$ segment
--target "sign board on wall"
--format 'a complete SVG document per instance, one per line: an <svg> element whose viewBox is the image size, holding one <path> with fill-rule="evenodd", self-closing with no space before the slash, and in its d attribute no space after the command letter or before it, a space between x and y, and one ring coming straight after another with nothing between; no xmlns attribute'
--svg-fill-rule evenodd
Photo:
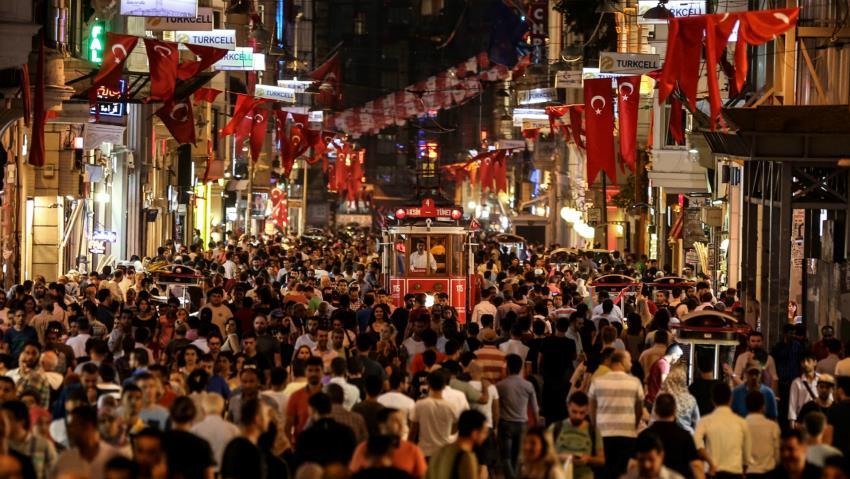
<svg viewBox="0 0 850 479"><path fill-rule="evenodd" d="M676 18L707 14L705 1L670 0L664 7L671 11ZM638 12L637 16L638 24L666 24L668 20L658 19L647 19L642 16L650 9L658 5L657 0L639 0L638 5Z"/></svg>
<svg viewBox="0 0 850 479"><path fill-rule="evenodd" d="M569 70L567 71L560 71L556 72L555 83L555 88L582 88L583 84L582 74L582 70Z"/></svg>
<svg viewBox="0 0 850 479"><path fill-rule="evenodd" d="M277 101L292 103L296 102L295 90L289 88L285 88L267 85L257 84L255 88L254 96L261 98L265 98Z"/></svg>
<svg viewBox="0 0 850 479"><path fill-rule="evenodd" d="M232 50L236 49L236 31L231 29L229 30L220 30L204 31L200 32L196 31L177 31L175 37L177 42L218 48Z"/></svg>
<svg viewBox="0 0 850 479"><path fill-rule="evenodd" d="M209 7L199 7L196 16L192 17L171 16L155 17L149 17L145 18L145 29L152 31L174 31L178 30L187 31L209 31L213 30L213 10Z"/></svg>
<svg viewBox="0 0 850 479"><path fill-rule="evenodd" d="M195 17L197 14L197 0L120 0L120 14L134 16L175 17Z"/></svg>
<svg viewBox="0 0 850 479"><path fill-rule="evenodd" d="M605 73L630 74L644 74L661 68L661 64L660 55L654 54L620 53L612 52L600 52L599 66L600 72Z"/></svg>
<svg viewBox="0 0 850 479"><path fill-rule="evenodd" d="M538 88L534 89L517 91L517 102L521 105L536 104L549 102L555 100L557 96L553 88Z"/></svg>

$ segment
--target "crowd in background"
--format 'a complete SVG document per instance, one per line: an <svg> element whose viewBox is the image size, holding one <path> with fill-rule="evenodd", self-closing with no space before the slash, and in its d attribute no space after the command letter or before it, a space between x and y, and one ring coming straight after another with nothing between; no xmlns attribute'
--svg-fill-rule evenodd
<svg viewBox="0 0 850 479"><path fill-rule="evenodd" d="M245 237L211 245L166 243L156 256L84 275L72 271L59 278L34 278L0 293L0 478L434 478L575 479L749 477L849 479L850 446L850 360L831 326L822 327L820 338L807 338L805 321L792 306L779 343L769 345L758 331L759 311L753 300L742 306L740 288L721 289L685 270L684 284L658 289L648 285L665 274L654 261L627 253L578 254L566 262L552 262L545 247L532 245L518 257L487 241L476 255L476 302L460 315L445 294L407 294L396 302L384 287L376 242L363 235L329 236L321 239ZM713 350L676 341L682 317L707 309L733 314L754 328L733 348L716 358ZM592 293L593 278L614 272L648 283L627 294ZM169 280L155 274L168 264ZM198 284L183 280L198 275Z"/></svg>

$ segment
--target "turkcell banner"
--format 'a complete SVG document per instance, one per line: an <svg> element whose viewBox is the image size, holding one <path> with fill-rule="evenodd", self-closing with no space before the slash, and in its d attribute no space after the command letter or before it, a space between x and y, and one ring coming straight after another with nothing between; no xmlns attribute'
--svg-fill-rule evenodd
<svg viewBox="0 0 850 479"><path fill-rule="evenodd" d="M236 50L236 34L235 30L215 30L202 32L194 31L181 31L175 32L176 42L212 47L230 50Z"/></svg>
<svg viewBox="0 0 850 479"><path fill-rule="evenodd" d="M295 90L290 88L285 88L259 84L255 86L254 96L256 97L269 99L282 102L295 103L296 99Z"/></svg>
<svg viewBox="0 0 850 479"><path fill-rule="evenodd" d="M213 65L214 70L221 71L265 71L265 55L260 53L254 53L252 48L248 47L238 47L233 51L229 52L220 60Z"/></svg>
<svg viewBox="0 0 850 479"><path fill-rule="evenodd" d="M145 29L152 31L174 31L178 30L187 31L209 31L213 30L213 12L212 8L206 7L199 7L197 15L193 17L149 17L145 18Z"/></svg>
<svg viewBox="0 0 850 479"><path fill-rule="evenodd" d="M120 0L120 14L130 16L159 17L196 17L198 11L197 0Z"/></svg>

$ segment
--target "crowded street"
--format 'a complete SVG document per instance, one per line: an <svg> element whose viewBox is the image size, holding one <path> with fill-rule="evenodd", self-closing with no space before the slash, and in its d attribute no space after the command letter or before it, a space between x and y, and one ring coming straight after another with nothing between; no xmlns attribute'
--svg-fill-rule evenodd
<svg viewBox="0 0 850 479"><path fill-rule="evenodd" d="M792 0L780 3L642 0L2 0L0 9L0 198L0 479L850 479L850 48L850 5L837 0Z"/></svg>

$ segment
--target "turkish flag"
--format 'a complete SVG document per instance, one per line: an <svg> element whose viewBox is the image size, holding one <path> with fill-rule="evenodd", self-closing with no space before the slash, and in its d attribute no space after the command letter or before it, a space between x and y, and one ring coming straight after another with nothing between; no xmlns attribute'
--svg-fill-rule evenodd
<svg viewBox="0 0 850 479"><path fill-rule="evenodd" d="M350 161L348 167L349 173L348 178L347 197L349 201L355 201L356 197L360 190L362 184L363 170L363 163L365 156L365 150L353 151L349 156Z"/></svg>
<svg viewBox="0 0 850 479"><path fill-rule="evenodd" d="M307 130L300 125L293 125L290 129L290 137L289 139L291 147L290 154L293 161L307 151L311 145L310 140L307 135Z"/></svg>
<svg viewBox="0 0 850 479"><path fill-rule="evenodd" d="M177 70L179 59L179 54L177 44L149 38L145 38L144 41L148 59L150 73L151 83L149 100L168 101L173 98L177 76Z"/></svg>
<svg viewBox="0 0 850 479"><path fill-rule="evenodd" d="M192 103L186 99L181 100L165 102L165 104L155 113L163 122L174 138L180 144L195 143L195 133Z"/></svg>
<svg viewBox="0 0 850 479"><path fill-rule="evenodd" d="M735 50L736 82L738 90L740 91L746 78L748 66L747 61L747 47L760 45L774 38L778 35L792 28L796 25L799 15L799 8L780 9L757 11L750 11L739 15L739 22L738 36Z"/></svg>
<svg viewBox="0 0 850 479"><path fill-rule="evenodd" d="M342 103L341 85L342 69L340 53L336 52L327 60L315 70L307 75L317 82L315 84L319 89L319 94L317 98L318 104L330 108L339 108Z"/></svg>
<svg viewBox="0 0 850 479"><path fill-rule="evenodd" d="M680 89L694 109L696 109L696 98L701 60L703 33L705 29L705 16L671 18L668 29L668 43L662 75L658 83L659 97L659 102L663 104L678 82Z"/></svg>
<svg viewBox="0 0 850 479"><path fill-rule="evenodd" d="M101 67L94 79L89 90L89 102L92 106L96 103L97 93L98 89L103 86L113 91L119 91L119 82L123 72L123 68L124 64L137 43L138 37L129 35L125 35L107 32L107 47L104 51L104 55Z"/></svg>
<svg viewBox="0 0 850 479"><path fill-rule="evenodd" d="M671 107L670 112L669 131L673 139L676 144L684 144L683 117L683 105L677 98L671 98L670 103Z"/></svg>
<svg viewBox="0 0 850 479"><path fill-rule="evenodd" d="M195 105L203 101L210 103L214 102L218 95L222 93L222 90L212 89L214 88L200 87L193 95L193 100Z"/></svg>
<svg viewBox="0 0 850 479"><path fill-rule="evenodd" d="M495 150L499 152L495 157L493 165L494 165L493 172L494 181L496 192L508 192L507 181L507 159L506 150Z"/></svg>
<svg viewBox="0 0 850 479"><path fill-rule="evenodd" d="M578 105L572 105L569 111L570 121L570 129L572 133L573 139L577 146L581 148L585 148L585 144L581 137L586 135L582 124L583 122L582 116L585 108L583 104Z"/></svg>
<svg viewBox="0 0 850 479"><path fill-rule="evenodd" d="M254 109L252 120L252 123L250 135L250 151L252 160L257 161L262 150L265 139L270 111L259 106Z"/></svg>
<svg viewBox="0 0 850 479"><path fill-rule="evenodd" d="M544 109L549 119L550 129L553 134L556 134L558 130L556 127L556 120L561 118L570 111L570 105L563 105L559 106L549 106Z"/></svg>
<svg viewBox="0 0 850 479"><path fill-rule="evenodd" d="M190 60L182 62L178 67L177 78L181 80L186 80L205 70L221 59L227 54L227 50L218 48L188 44L185 46L198 57L198 60Z"/></svg>
<svg viewBox="0 0 850 479"><path fill-rule="evenodd" d="M717 76L717 66L720 58L725 58L726 47L733 28L738 20L736 15L717 14L713 15L706 15L706 39L705 54L708 88L708 98L710 106L710 113L711 127L713 130L719 116L722 105ZM730 85L730 97L734 96L731 90L736 90L735 85Z"/></svg>
<svg viewBox="0 0 850 479"><path fill-rule="evenodd" d="M637 159L637 132L638 110L640 98L639 88L641 79L640 75L626 76L617 77L618 92L619 132L620 153L623 163L634 173Z"/></svg>
<svg viewBox="0 0 850 479"><path fill-rule="evenodd" d="M261 100L245 94L237 94L237 98L232 118L225 127L220 130L220 135L225 136L232 135L243 118L250 113Z"/></svg>
<svg viewBox="0 0 850 479"><path fill-rule="evenodd" d="M585 111L587 159L587 181L590 186L595 180L600 170L606 173L612 181L616 180L616 168L614 152L614 111L612 95L612 84L610 78L600 78L584 80Z"/></svg>
<svg viewBox="0 0 850 479"><path fill-rule="evenodd" d="M494 191L495 176L494 153L491 151L477 156L479 164L479 180L482 192L487 190Z"/></svg>

